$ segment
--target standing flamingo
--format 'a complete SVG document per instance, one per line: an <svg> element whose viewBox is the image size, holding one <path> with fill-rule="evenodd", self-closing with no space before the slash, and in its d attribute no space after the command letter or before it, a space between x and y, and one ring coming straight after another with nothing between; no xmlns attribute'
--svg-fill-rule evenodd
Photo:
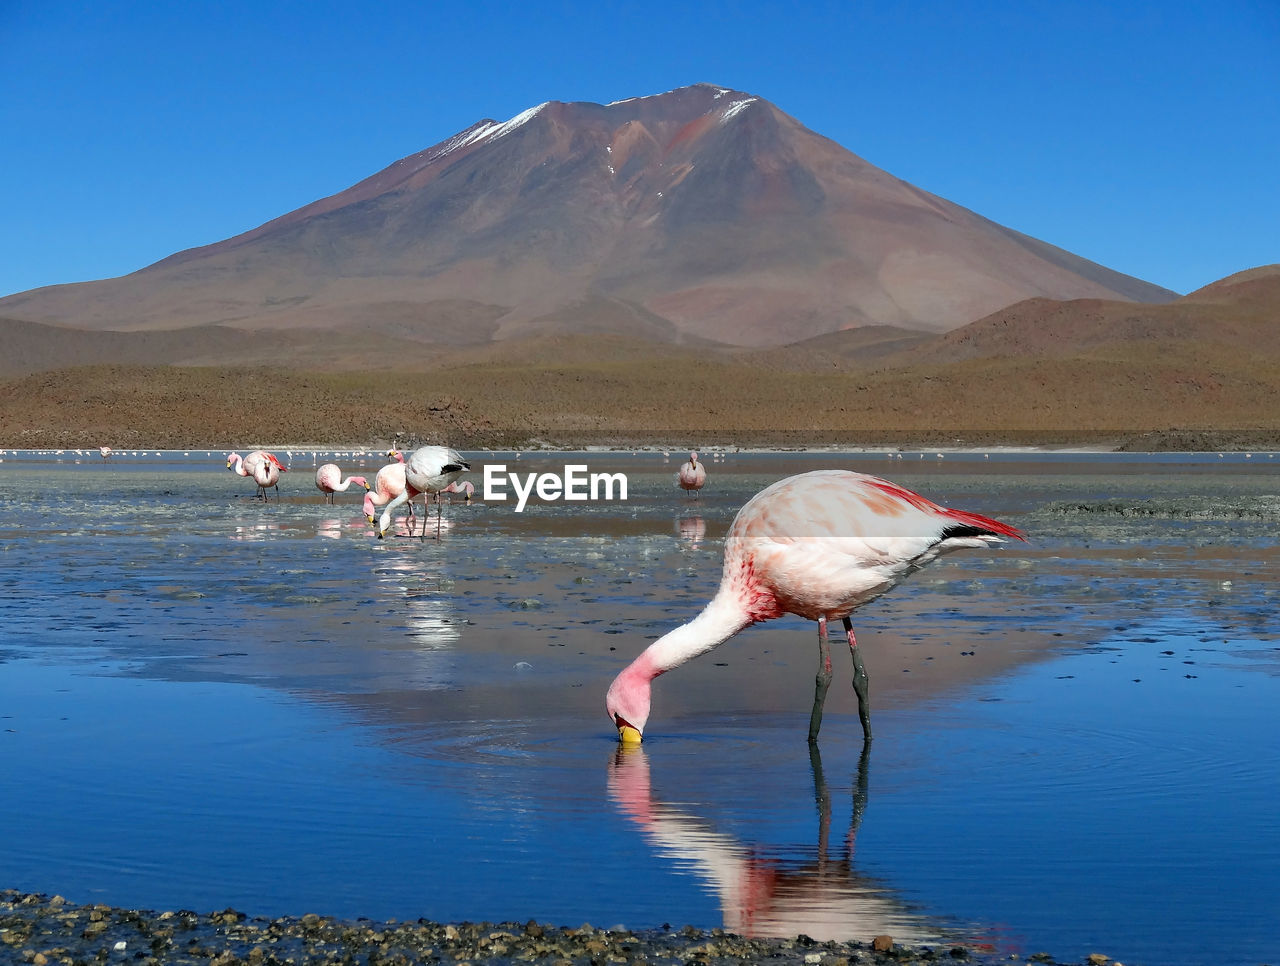
<svg viewBox="0 0 1280 966"><path fill-rule="evenodd" d="M470 469L470 464L455 451L445 446L424 446L412 452L405 463L406 485L404 492L393 498L385 507L379 519L377 532L380 539L384 536L389 524L391 513L395 508L420 494L433 493L437 507L437 540L440 534L440 516L439 493L460 477L462 473ZM425 518L422 535L425 539Z"/></svg>
<svg viewBox="0 0 1280 966"><path fill-rule="evenodd" d="M373 486L365 496L363 507L365 515L369 523L375 523L376 517L374 510L375 506L383 506L404 492L406 487L405 464L403 453L393 449L386 454L397 461L380 468L376 476ZM409 521L407 525L410 537L413 533L412 521L414 514L413 503L407 502Z"/></svg>
<svg viewBox="0 0 1280 966"><path fill-rule="evenodd" d="M258 488L254 496L261 496L265 501L267 486L274 487L279 497L278 482L280 474L288 469L273 454L262 450L254 450L242 458L234 452L227 455L227 468L244 477L252 477Z"/></svg>
<svg viewBox="0 0 1280 966"><path fill-rule="evenodd" d="M698 452L691 452L689 461L681 465L677 478L677 482L680 488L695 494L706 484L706 473L704 465L698 462Z"/></svg>
<svg viewBox="0 0 1280 966"><path fill-rule="evenodd" d="M718 592L698 617L655 641L613 680L605 703L624 743L640 742L650 711L652 679L716 647L749 625L790 613L818 622L820 660L808 739L815 742L820 728L824 701L832 676L827 631L827 620L842 619L854 663L854 683L865 742L871 741L867 676L849 617L856 608L880 596L943 553L1002 542L1001 537L1026 538L1016 528L977 514L944 508L900 486L872 476L841 470L819 470L782 479L756 494L737 514L726 538L723 575Z"/></svg>
<svg viewBox="0 0 1280 966"><path fill-rule="evenodd" d="M278 499L279 495L278 483L281 473L285 469L279 461L267 454L269 458L250 464L250 471L263 500L267 499L267 488L274 488Z"/></svg>
<svg viewBox="0 0 1280 966"><path fill-rule="evenodd" d="M104 460L108 460L112 457L113 449L109 446L104 445L99 447L99 451L101 456Z"/></svg>
<svg viewBox="0 0 1280 966"><path fill-rule="evenodd" d="M351 484L358 484L367 492L370 488L364 476L351 476L343 481L341 469L334 463L325 463L318 468L315 475L315 485L325 496L328 503L333 504L335 492L345 492Z"/></svg>

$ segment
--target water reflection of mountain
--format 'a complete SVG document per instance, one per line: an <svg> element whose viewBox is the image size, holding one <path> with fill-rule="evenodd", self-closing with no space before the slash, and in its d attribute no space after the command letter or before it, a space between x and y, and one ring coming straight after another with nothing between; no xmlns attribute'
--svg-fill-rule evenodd
<svg viewBox="0 0 1280 966"><path fill-rule="evenodd" d="M955 937L944 937L940 929L910 909L882 885L859 873L853 861L856 837L867 802L869 751L863 753L855 783L850 827L842 843L833 851L830 844L831 804L818 749L814 745L811 755L818 823L815 844L803 847L803 858L797 858L793 847L783 857L719 831L686 810L658 801L651 791L650 764L643 748L619 747L609 764L608 789L611 799L663 856L710 884L719 898L726 930L752 937L793 937L801 933L819 941L866 941L884 933L903 943L923 944L962 941Z"/></svg>

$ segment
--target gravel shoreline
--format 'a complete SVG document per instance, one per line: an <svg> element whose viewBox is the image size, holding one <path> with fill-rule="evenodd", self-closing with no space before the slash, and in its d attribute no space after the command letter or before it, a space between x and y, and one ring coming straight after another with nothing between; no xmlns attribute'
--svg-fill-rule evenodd
<svg viewBox="0 0 1280 966"><path fill-rule="evenodd" d="M120 909L103 905L78 905L59 897L0 889L0 962L39 966L113 963L218 966L277 966L281 964L357 964L361 966L406 966L421 963L547 963L559 966L647 963L655 966L755 962L833 966L851 964L968 963L973 964L1056 963L1048 954L1009 957L966 946L913 947L894 944L889 936L861 942L819 942L803 936L792 939L752 939L713 929L679 928L643 931L505 923L462 923L345 921L313 914L272 919L254 918L232 909L209 913ZM1110 961L1096 953L1087 960L1096 966Z"/></svg>

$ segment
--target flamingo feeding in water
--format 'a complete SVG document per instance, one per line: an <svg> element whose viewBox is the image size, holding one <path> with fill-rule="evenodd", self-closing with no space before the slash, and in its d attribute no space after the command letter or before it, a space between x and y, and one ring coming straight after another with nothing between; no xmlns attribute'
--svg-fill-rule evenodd
<svg viewBox="0 0 1280 966"><path fill-rule="evenodd" d="M408 502L420 494L433 494L437 507L437 539L440 532L440 515L439 494L470 468L470 464L455 451L445 446L424 446L412 452L405 463L405 490L390 501L384 508L377 525L378 538L383 538L388 527L392 511L401 504ZM425 518L422 532L425 539Z"/></svg>
<svg viewBox="0 0 1280 966"><path fill-rule="evenodd" d="M475 487L470 481L455 481L439 492L442 494L462 494L464 498L464 504L469 505L472 503Z"/></svg>
<svg viewBox="0 0 1280 966"><path fill-rule="evenodd" d="M367 492L370 488L364 476L350 476L343 481L341 469L334 463L325 463L318 468L315 475L315 485L325 496L327 502L333 504L335 492L344 492L353 484L358 484Z"/></svg>
<svg viewBox="0 0 1280 966"><path fill-rule="evenodd" d="M691 452L689 461L683 464L677 474L677 480L678 486L687 492L692 492L696 495L699 490L706 484L706 473L704 465L698 462L698 452Z"/></svg>
<svg viewBox="0 0 1280 966"><path fill-rule="evenodd" d="M369 523L375 523L376 517L374 510L375 506L383 506L404 492L406 484L404 456L402 452L393 449L386 454L397 461L381 468L376 475L373 486L367 493L364 499L363 509ZM412 501L407 503L409 520L408 526L409 535L413 535L412 521L414 514Z"/></svg>
<svg viewBox="0 0 1280 966"><path fill-rule="evenodd" d="M712 649L748 626L790 613L818 622L819 660L808 740L817 740L824 703L832 675L826 622L841 618L853 659L854 684L865 741L871 741L867 676L849 616L856 608L880 596L945 552L1000 543L1003 537L1026 539L1018 529L978 514L944 508L898 485L872 476L844 470L820 470L785 478L757 493L737 514L726 538L723 575L718 592L698 617L654 642L614 679L606 697L606 708L624 743L640 742L650 711L652 679Z"/></svg>

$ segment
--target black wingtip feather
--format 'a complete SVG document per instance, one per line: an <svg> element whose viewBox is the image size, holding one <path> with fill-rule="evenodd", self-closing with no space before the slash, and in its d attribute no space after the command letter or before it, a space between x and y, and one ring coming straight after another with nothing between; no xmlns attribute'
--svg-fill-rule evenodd
<svg viewBox="0 0 1280 966"><path fill-rule="evenodd" d="M947 526L940 535L940 540L971 537L994 536L1001 536L996 531L971 524L958 523Z"/></svg>

